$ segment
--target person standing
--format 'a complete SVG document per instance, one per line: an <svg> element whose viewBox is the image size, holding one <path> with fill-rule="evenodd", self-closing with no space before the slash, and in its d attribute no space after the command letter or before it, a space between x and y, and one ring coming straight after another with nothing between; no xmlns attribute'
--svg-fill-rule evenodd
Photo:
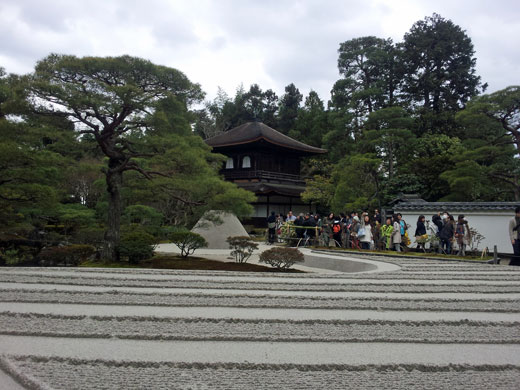
<svg viewBox="0 0 520 390"><path fill-rule="evenodd" d="M295 222L297 218L293 213L292 211L289 211L287 217L286 221L289 222Z"/></svg>
<svg viewBox="0 0 520 390"><path fill-rule="evenodd" d="M520 237L519 233L520 227L520 206L515 207L515 216L510 220L509 225L509 234L511 242L513 247L513 251L514 255L511 259L509 264L513 266L520 266Z"/></svg>
<svg viewBox="0 0 520 390"><path fill-rule="evenodd" d="M267 218L268 232L268 240L269 244L273 244L275 242L276 238L276 218L275 213L276 212L272 211L270 216Z"/></svg>
<svg viewBox="0 0 520 390"><path fill-rule="evenodd" d="M458 218L456 227L455 232L455 238L457 239L457 243L459 248L457 255L460 256L465 256L465 250L467 245L469 245L471 238L471 233L468 224L463 215L459 215Z"/></svg>
<svg viewBox="0 0 520 390"><path fill-rule="evenodd" d="M378 250L383 250L385 245L384 244L382 240L381 234L381 230L382 226L379 222L375 221L377 222L373 223L372 229L372 233L373 237L374 247L373 249Z"/></svg>
<svg viewBox="0 0 520 390"><path fill-rule="evenodd" d="M361 245L361 249L369 250L370 248L373 237L372 230L372 224L370 220L369 214L365 214L362 218L361 224L358 233L358 237L360 241Z"/></svg>
<svg viewBox="0 0 520 390"><path fill-rule="evenodd" d="M342 231L341 221L339 217L334 216L333 219L332 228L333 234L333 238L335 245L341 247L342 245L341 239Z"/></svg>
<svg viewBox="0 0 520 390"><path fill-rule="evenodd" d="M304 237L305 229L306 228L303 228L305 220L304 215L303 213L300 213L298 217L295 221L294 223L295 225L296 236L298 239L302 239Z"/></svg>
<svg viewBox="0 0 520 390"><path fill-rule="evenodd" d="M403 214L399 213L397 214L400 227L401 241L401 242L404 246L408 246L410 244L408 241L407 231L408 227L407 223L403 220L402 215Z"/></svg>
<svg viewBox="0 0 520 390"><path fill-rule="evenodd" d="M353 215L352 222L350 228L350 236L351 248L354 249L360 249L359 243L358 232L360 227L360 223L359 218L356 214L354 217Z"/></svg>
<svg viewBox="0 0 520 390"><path fill-rule="evenodd" d="M454 217L450 214L446 219L446 221L442 229L439 234L439 239L440 237L441 243L439 253L445 252L445 254L451 254L451 248L452 240L454 236Z"/></svg>
<svg viewBox="0 0 520 390"><path fill-rule="evenodd" d="M417 222L417 225L414 236L415 236L417 244L417 249L425 249L425 242L427 238L427 235L425 223L425 217L424 215L420 215Z"/></svg>
<svg viewBox="0 0 520 390"><path fill-rule="evenodd" d="M439 214L437 214L432 216L432 220L433 224L432 228L434 228L435 234L438 237L444 225L442 219Z"/></svg>
<svg viewBox="0 0 520 390"><path fill-rule="evenodd" d="M324 218L322 226L322 235L321 235L324 246L328 247L332 236L332 227L334 219L334 214L330 213L328 217Z"/></svg>
<svg viewBox="0 0 520 390"><path fill-rule="evenodd" d="M373 218L374 224L377 223L381 224L381 217L380 213L378 209L375 209L375 210Z"/></svg>
<svg viewBox="0 0 520 390"><path fill-rule="evenodd" d="M397 252L401 252L401 244L402 240L401 229L400 219L399 219L398 215L394 214L393 217L393 227L392 240L392 244L394 248Z"/></svg>
<svg viewBox="0 0 520 390"><path fill-rule="evenodd" d="M315 241L316 235L316 221L313 215L311 214L307 214L306 217L304 224L307 228L305 232L305 237L306 235L308 242L309 240L313 246Z"/></svg>
<svg viewBox="0 0 520 390"><path fill-rule="evenodd" d="M388 216L385 222L385 225L382 226L380 231L381 239L385 245L387 250L391 248L391 240L393 232L392 219Z"/></svg>

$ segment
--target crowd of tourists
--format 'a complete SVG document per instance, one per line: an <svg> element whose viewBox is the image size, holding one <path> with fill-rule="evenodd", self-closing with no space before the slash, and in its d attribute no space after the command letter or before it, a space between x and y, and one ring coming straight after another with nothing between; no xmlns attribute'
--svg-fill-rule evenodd
<svg viewBox="0 0 520 390"><path fill-rule="evenodd" d="M418 250L425 250L427 246L444 254L455 254L454 247L458 248L457 255L465 256L466 249L471 240L471 232L464 215L459 215L457 221L449 212L439 213L432 216L431 221L427 221L424 215L419 216L412 236L411 231L411 225L407 224L400 213L389 216L383 219L378 209L373 214L353 212L349 214L342 213L338 215L331 213L324 217L311 213L295 215L290 210L287 216L277 215L273 211L267 219L268 229L268 239L270 243L274 243L280 238L286 241L292 241L299 245L336 246L346 248L368 250L393 250L399 252L411 245L411 238L414 237Z"/></svg>

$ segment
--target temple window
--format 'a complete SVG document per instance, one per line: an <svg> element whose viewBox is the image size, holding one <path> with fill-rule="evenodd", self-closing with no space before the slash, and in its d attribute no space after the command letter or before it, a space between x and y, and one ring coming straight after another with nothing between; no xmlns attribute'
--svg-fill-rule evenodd
<svg viewBox="0 0 520 390"><path fill-rule="evenodd" d="M234 164L233 157L232 159L231 157L227 159L225 167L227 169L232 169L234 168Z"/></svg>
<svg viewBox="0 0 520 390"><path fill-rule="evenodd" d="M244 156L242 162L242 168L251 168L251 160L249 156Z"/></svg>

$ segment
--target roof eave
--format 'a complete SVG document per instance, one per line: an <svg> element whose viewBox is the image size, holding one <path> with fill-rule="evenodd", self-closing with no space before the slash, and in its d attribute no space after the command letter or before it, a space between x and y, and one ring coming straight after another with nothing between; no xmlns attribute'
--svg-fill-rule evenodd
<svg viewBox="0 0 520 390"><path fill-rule="evenodd" d="M253 143L262 140L266 141L266 142L286 149L290 149L312 154L322 154L327 153L328 150L314 147L310 147L309 149L303 148L298 148L290 146L275 142L269 139L264 136L261 136L254 139L238 142L223 144L212 145L206 141L208 145L214 148L228 147L233 146L243 145Z"/></svg>

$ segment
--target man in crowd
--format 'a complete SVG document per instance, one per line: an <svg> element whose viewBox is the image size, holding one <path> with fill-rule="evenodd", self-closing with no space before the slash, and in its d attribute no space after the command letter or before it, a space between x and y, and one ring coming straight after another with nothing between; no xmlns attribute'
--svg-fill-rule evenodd
<svg viewBox="0 0 520 390"><path fill-rule="evenodd" d="M287 216L287 222L292 222L296 221L297 217L295 215L294 216L292 211L289 211L288 215Z"/></svg>
<svg viewBox="0 0 520 390"><path fill-rule="evenodd" d="M510 220L509 225L509 235L513 248L513 252L514 254L510 261L510 265L519 266L520 264L520 237L519 233L520 225L520 206L515 207L515 216Z"/></svg>

